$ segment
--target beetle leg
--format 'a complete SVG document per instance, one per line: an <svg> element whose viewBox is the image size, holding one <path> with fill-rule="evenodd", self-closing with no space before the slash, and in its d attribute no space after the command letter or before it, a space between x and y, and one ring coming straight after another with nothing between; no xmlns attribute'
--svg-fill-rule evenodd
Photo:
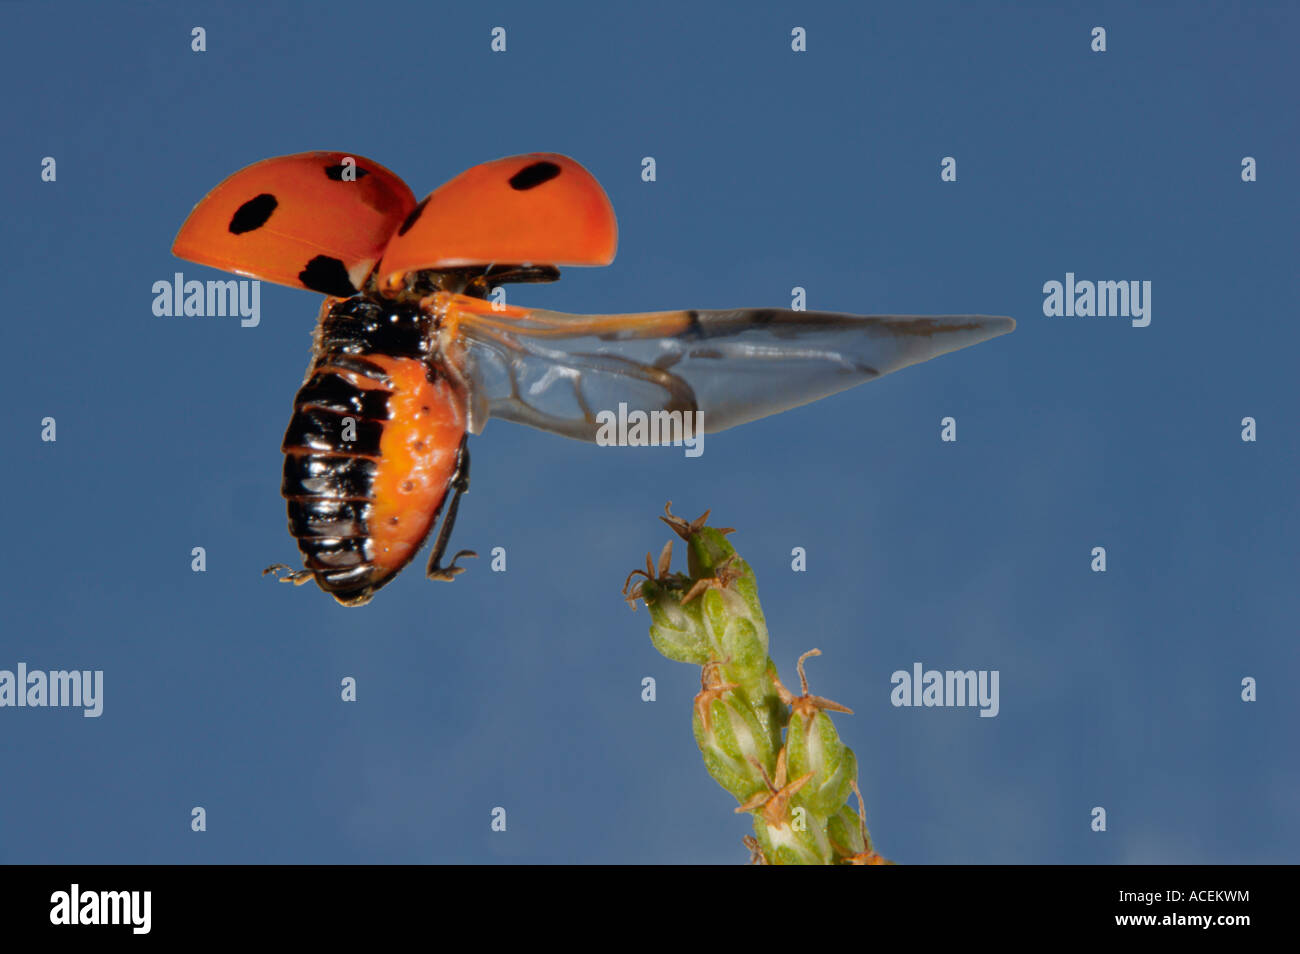
<svg viewBox="0 0 1300 954"><path fill-rule="evenodd" d="M295 570L287 564L277 563L268 567L263 571L262 575L274 574L279 581L299 585L305 583L314 577L314 572L308 569ZM285 575L281 577L278 572L282 570L290 571Z"/></svg>
<svg viewBox="0 0 1300 954"><path fill-rule="evenodd" d="M486 271L472 278L467 284L464 293L476 297L486 297L494 285L509 283L540 283L557 281L560 276L559 270L553 266L499 265L489 266Z"/></svg>
<svg viewBox="0 0 1300 954"><path fill-rule="evenodd" d="M453 557L449 565L445 567L439 565L447 547L457 513L461 495L469 490L469 457L467 438L463 437L458 451L456 467L450 485L452 497L433 547L426 574L432 580L449 581L466 569L456 565L456 561L462 557L478 557L474 551L466 550L458 551Z"/></svg>

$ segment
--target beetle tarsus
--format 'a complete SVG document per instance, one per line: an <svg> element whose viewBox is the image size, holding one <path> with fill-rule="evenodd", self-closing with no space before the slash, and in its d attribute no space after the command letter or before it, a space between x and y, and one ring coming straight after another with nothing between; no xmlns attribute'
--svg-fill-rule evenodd
<svg viewBox="0 0 1300 954"><path fill-rule="evenodd" d="M263 570L262 575L274 575L279 582L291 583L297 586L305 583L314 577L313 571L306 569L297 570L286 564L278 563L270 566ZM280 570L290 571L282 576L278 574Z"/></svg>
<svg viewBox="0 0 1300 954"><path fill-rule="evenodd" d="M457 575L464 572L467 568L456 565L456 561L463 557L470 558L477 558L478 554L470 550L461 550L454 555L450 564L446 567L435 566L432 560L427 572L429 579L440 581L451 581Z"/></svg>
<svg viewBox="0 0 1300 954"><path fill-rule="evenodd" d="M458 451L456 467L450 485L452 497L433 547L427 569L427 575L429 579L441 581L450 581L467 569L456 565L456 561L463 557L477 558L477 553L470 550L461 550L454 555L449 565L444 567L439 564L447 548L455 521L461 496L469 490L469 466L470 462L467 439L463 437Z"/></svg>

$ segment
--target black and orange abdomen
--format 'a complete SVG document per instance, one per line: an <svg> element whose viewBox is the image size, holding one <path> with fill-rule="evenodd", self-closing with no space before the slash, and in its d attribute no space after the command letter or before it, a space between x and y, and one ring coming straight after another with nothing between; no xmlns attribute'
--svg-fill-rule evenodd
<svg viewBox="0 0 1300 954"><path fill-rule="evenodd" d="M294 401L294 412L282 445L285 457L282 493L288 503L289 528L318 585L346 605L362 605L416 555L438 515L455 472L466 422L463 398L437 368L433 319L415 307L362 297L327 303L319 324L312 366Z"/></svg>

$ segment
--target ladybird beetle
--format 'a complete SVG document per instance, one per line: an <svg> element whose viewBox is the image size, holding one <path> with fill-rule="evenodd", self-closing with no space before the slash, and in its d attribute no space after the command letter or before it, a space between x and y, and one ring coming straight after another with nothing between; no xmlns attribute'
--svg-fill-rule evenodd
<svg viewBox="0 0 1300 954"><path fill-rule="evenodd" d="M702 412L706 434L807 403L914 363L1009 332L1013 319L987 316L861 316L775 309L699 310L580 316L489 302L491 289L506 282L554 282L561 266L607 266L616 255L617 225L611 203L597 180L581 164L561 154L537 153L497 159L468 169L418 202L406 184L388 169L357 154L319 151L266 159L234 173L205 196L185 220L171 250L182 259L326 295L315 331L312 359L285 435L282 492L305 569L276 564L264 571L298 585L311 579L345 606L363 605L415 557L447 504L426 571L431 579L451 580L466 550L442 565L461 496L469 489L468 433L478 434L493 416L582 440L597 440L597 409Z"/></svg>

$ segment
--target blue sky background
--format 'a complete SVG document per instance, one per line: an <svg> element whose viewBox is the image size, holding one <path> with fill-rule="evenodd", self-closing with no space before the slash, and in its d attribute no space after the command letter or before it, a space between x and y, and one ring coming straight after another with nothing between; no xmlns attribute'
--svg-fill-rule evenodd
<svg viewBox="0 0 1300 954"><path fill-rule="evenodd" d="M656 518L668 498L687 517L710 507L756 572L782 674L810 647L812 690L856 709L836 722L858 756L871 829L882 852L905 863L1295 862L1300 859L1297 755L1296 297L1296 5L1143 5L747 4L742 15L695 3L604 5L161 4L5 4L2 53L7 362L0 389L9 427L0 484L6 504L0 667L104 669L104 716L53 709L0 709L0 860L11 862L744 862L749 822L705 772L689 728L698 670L661 659L618 593L626 573L669 536ZM512 153L555 150L579 158L608 188L622 231L613 267L569 271L557 286L512 289L512 301L577 312L789 304L791 286L805 286L810 308L866 313L992 313L1018 318L1016 333L706 441L705 453L589 447L499 421L473 442L473 479L453 545L509 551L504 575L479 562L451 586L410 570L359 611L258 576L268 562L298 560L279 494L279 444L306 361L318 295L263 284L261 324L153 317L153 282L219 274L172 258L169 244L191 206L224 176L259 158L311 149L349 150L388 165L421 195L473 163ZM891 707L890 674L920 661L928 668L1000 670L1001 713ZM1043 282L1078 277L1153 282L1153 322L1042 317ZM940 183L939 160L957 157L959 182ZM1259 702L1239 701L1242 677L1259 679ZM958 418L958 443L939 442L943 416ZM1094 545L1108 547L1108 573L1088 569ZM342 677L358 679L358 703L339 702ZM808 53L790 52L791 27L808 29ZM489 30L507 28L508 52L491 54ZM1242 156L1258 159L1259 182L1240 181ZM808 572L790 572L791 547L808 549ZM508 832L489 831L492 807L508 809ZM190 832L192 806L207 808L208 832ZM44 416L57 417L58 443L39 441ZM190 52L192 26L207 28L207 53ZM190 572L194 545L207 547L208 572ZM1258 419L1258 443L1239 440L1245 415ZM644 676L658 679L658 702L639 701ZM1095 25L1108 29L1108 52L1089 51ZM1108 832L1089 831L1095 805L1108 809ZM57 157L57 183L38 178L45 155ZM658 182L639 180L645 155L657 158Z"/></svg>

